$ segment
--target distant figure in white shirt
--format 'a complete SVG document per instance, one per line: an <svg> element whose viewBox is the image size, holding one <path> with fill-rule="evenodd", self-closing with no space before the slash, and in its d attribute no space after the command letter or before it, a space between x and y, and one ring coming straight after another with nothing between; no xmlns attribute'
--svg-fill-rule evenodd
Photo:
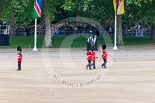
<svg viewBox="0 0 155 103"><path fill-rule="evenodd" d="M94 50L97 51L98 51L97 45L97 41L98 39L96 35L95 34L94 41Z"/></svg>
<svg viewBox="0 0 155 103"><path fill-rule="evenodd" d="M90 36L87 41L87 50L91 50L93 46L94 42L92 36Z"/></svg>

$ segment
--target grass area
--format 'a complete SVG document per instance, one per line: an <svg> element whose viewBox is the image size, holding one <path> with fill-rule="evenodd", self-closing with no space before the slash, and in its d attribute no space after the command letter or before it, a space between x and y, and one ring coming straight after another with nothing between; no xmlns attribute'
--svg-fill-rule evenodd
<svg viewBox="0 0 155 103"><path fill-rule="evenodd" d="M87 43L86 43L88 36L53 36L52 38L52 42L53 48L58 48L62 47L60 48L73 47L86 47ZM32 36L26 37L22 36L18 36L13 39L10 39L10 45L8 46L0 46L0 48L15 48L20 45L21 46L24 48L33 48L34 37ZM150 40L150 38L148 37L123 37L124 43L124 45L139 45L144 44L155 43L155 40ZM98 38L98 44L102 44L105 43L109 46L113 46L113 39L114 39L113 37L105 36L104 37L100 36ZM37 46L38 48L42 48L43 41L44 37L42 36L38 36L37 41Z"/></svg>
<svg viewBox="0 0 155 103"><path fill-rule="evenodd" d="M155 40L151 40L151 38L149 37L125 37L123 38L124 42L124 45L137 45L146 44L155 43Z"/></svg>

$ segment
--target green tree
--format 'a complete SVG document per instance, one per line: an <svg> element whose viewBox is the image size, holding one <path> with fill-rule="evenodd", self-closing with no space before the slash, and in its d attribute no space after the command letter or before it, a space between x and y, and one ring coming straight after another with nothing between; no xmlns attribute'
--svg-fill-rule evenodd
<svg viewBox="0 0 155 103"><path fill-rule="evenodd" d="M155 1L153 0L137 0L135 1L131 0L127 0L126 4L127 4L128 9L127 9L128 11L126 15L128 15L128 17L136 22L142 21L144 24L147 24L147 22L151 22L152 26L152 34L151 39L154 40L155 40L155 8L154 4L155 6Z"/></svg>
<svg viewBox="0 0 155 103"><path fill-rule="evenodd" d="M30 9L27 7L31 5L28 5L31 3L28 3L32 1L29 0L2 0L0 6L2 11L1 14L1 18L3 18L3 20L6 20L10 26L10 31L9 35L12 40L13 36L13 30L15 26L15 21L14 21L16 17L16 23L19 22L20 22L20 26L21 24L21 20L22 22L25 18L26 20L24 21L28 22L30 22L31 19L27 19L30 17L28 16L27 18L28 13L29 13L27 9ZM23 23L24 24L26 22L23 22ZM27 25L26 23L24 26Z"/></svg>
<svg viewBox="0 0 155 103"><path fill-rule="evenodd" d="M99 19L101 21L101 25L106 28L109 24L110 26L110 22L113 21L114 21L114 13L113 4L112 0L108 1L110 0L96 0L91 4L93 4L93 8L92 13L94 18Z"/></svg>
<svg viewBox="0 0 155 103"><path fill-rule="evenodd" d="M58 0L45 0L43 1L42 2L42 14L44 19L43 19L42 23L45 23L45 31L44 42L44 46L47 47L52 47L51 32L51 25L50 25L53 20L54 22L55 16L56 15L54 15L56 11L56 7L62 3L64 1Z"/></svg>
<svg viewBox="0 0 155 103"><path fill-rule="evenodd" d="M97 18L97 19L101 19L101 25L105 28L109 26L114 27L112 28L116 28L114 26L114 20L115 16L113 4L113 0L109 1L110 0L96 0L98 1L94 1L94 3L93 16ZM119 45L123 45L123 41L122 30L122 17L124 14L122 15L118 15L117 18L117 42Z"/></svg>

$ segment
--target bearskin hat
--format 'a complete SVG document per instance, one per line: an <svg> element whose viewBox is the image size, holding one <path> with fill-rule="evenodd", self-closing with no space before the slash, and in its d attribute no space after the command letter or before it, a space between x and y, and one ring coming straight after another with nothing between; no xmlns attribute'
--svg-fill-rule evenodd
<svg viewBox="0 0 155 103"><path fill-rule="evenodd" d="M16 48L18 49L16 50L21 52L22 50L21 46L19 46Z"/></svg>
<svg viewBox="0 0 155 103"><path fill-rule="evenodd" d="M104 43L102 47L103 49L104 51L106 49L106 45Z"/></svg>

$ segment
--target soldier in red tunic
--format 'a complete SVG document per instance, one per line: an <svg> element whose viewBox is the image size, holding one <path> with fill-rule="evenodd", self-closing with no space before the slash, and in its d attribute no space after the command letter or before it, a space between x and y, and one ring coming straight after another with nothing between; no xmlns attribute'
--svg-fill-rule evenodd
<svg viewBox="0 0 155 103"><path fill-rule="evenodd" d="M96 56L96 52L95 54L94 50L92 50L92 59L93 63L90 65L93 66L93 69L96 69L95 62L96 58L99 58L97 57Z"/></svg>
<svg viewBox="0 0 155 103"><path fill-rule="evenodd" d="M107 59L107 55L108 55L106 50L104 49L106 49L106 45L105 44L101 47L103 48L102 54L103 53L102 57L104 62L101 66L103 68L104 65L104 68L108 68L106 67Z"/></svg>
<svg viewBox="0 0 155 103"><path fill-rule="evenodd" d="M91 69L92 71L91 66L92 54L91 50L88 50L87 53L88 58L87 56L88 64L86 67L87 70L89 66L90 71Z"/></svg>
<svg viewBox="0 0 155 103"><path fill-rule="evenodd" d="M17 48L18 54L17 53L18 57L18 67L17 71L21 71L21 65L22 59L22 55L21 51L22 53L22 49L19 45Z"/></svg>

